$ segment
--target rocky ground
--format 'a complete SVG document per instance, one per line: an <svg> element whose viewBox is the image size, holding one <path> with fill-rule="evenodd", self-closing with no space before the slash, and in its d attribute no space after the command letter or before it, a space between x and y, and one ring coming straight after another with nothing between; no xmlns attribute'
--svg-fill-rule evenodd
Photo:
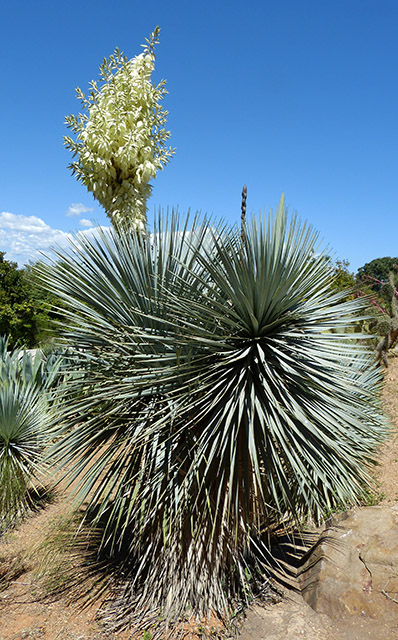
<svg viewBox="0 0 398 640"><path fill-rule="evenodd" d="M362 516L353 514L339 523L333 534L337 538L347 540L357 551L353 561L360 562L357 584L344 590L353 594L340 601L328 592L319 595L318 603L311 602L317 611L299 594L289 591L282 602L266 608L254 607L248 614L241 630L240 640L296 640L301 637L310 640L398 640L398 596L394 590L398 579L398 509L394 509L398 499L398 358L392 361L385 375L384 403L394 425L393 433L380 454L380 465L377 474L381 499L380 506L366 507L370 522L365 526L368 530L366 540L355 538L357 524ZM127 640L128 633L107 634L96 620L96 606L81 610L70 604L65 597L48 602L43 601L45 587L40 577L41 552L36 551L45 534L55 526L65 509L65 502L60 495L56 501L31 517L0 542L0 585L2 576L7 570L9 578L0 593L0 640ZM388 550L377 566L366 551L375 548L370 537L378 535L376 521L383 527L384 518L390 519L392 537L396 532L397 549ZM345 566L345 554L337 550L333 566L341 566L331 574L352 575L357 571ZM305 574L311 584L316 584L316 577ZM185 640L199 637L188 633ZM361 558L361 553L368 563L367 568ZM372 604L366 599L371 591ZM396 552L396 565L391 559ZM135 640L148 640L142 635ZM73 574L73 566L65 567ZM370 566L374 575L368 576ZM312 592L318 593L316 585ZM306 599L312 601L307 592ZM380 574L380 581L375 579Z"/></svg>

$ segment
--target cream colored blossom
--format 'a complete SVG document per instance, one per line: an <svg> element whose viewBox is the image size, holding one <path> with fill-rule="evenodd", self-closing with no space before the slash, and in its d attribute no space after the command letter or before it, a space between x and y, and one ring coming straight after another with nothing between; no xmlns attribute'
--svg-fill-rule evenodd
<svg viewBox="0 0 398 640"><path fill-rule="evenodd" d="M113 55L100 66L100 85L93 81L90 85L91 89L87 99L79 87L76 91L86 113L67 117L66 123L76 136L75 140L68 136L64 137L66 147L71 150L76 159L69 165L72 171L102 205L115 225L129 228L134 227L144 231L146 224L147 202L153 187L148 183L155 178L157 171L163 169L174 153L174 149L165 147L166 140L170 137L170 132L164 129L168 113L159 104L166 93L165 80L156 85L150 81L155 64L154 48L158 41L159 28L157 27L144 46L144 51L130 61L117 49Z"/></svg>

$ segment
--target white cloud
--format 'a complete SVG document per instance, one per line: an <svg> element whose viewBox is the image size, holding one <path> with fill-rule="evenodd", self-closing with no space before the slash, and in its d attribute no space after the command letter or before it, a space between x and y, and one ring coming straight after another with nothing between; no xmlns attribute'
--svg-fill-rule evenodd
<svg viewBox="0 0 398 640"><path fill-rule="evenodd" d="M95 210L91 207L87 207L81 203L72 203L68 210L67 210L66 214L68 217L79 216L83 213L93 212L91 211Z"/></svg>
<svg viewBox="0 0 398 640"><path fill-rule="evenodd" d="M53 257L52 248L70 248L69 239L73 238L76 234L52 228L39 217L19 215L7 212L0 212L0 252L5 252L7 260L15 261L21 267L30 261L34 262L46 256ZM91 236L95 235L99 226L84 218L79 220L80 224L85 228L78 231L77 235ZM101 226L101 230L108 231L111 227ZM211 235L209 231L208 236L210 242ZM186 248L188 251L189 244Z"/></svg>
<svg viewBox="0 0 398 640"><path fill-rule="evenodd" d="M93 225L92 221L91 220L82 218L82 219L79 220L80 225L84 226L85 227L92 227Z"/></svg>
<svg viewBox="0 0 398 640"><path fill-rule="evenodd" d="M7 212L2 212L0 215L0 228L3 229L23 231L23 232L39 234L48 232L50 228L43 220L35 216L29 216L17 215Z"/></svg>
<svg viewBox="0 0 398 640"><path fill-rule="evenodd" d="M6 252L6 259L17 262L21 266L31 261L35 261L42 258L41 252L50 256L52 247L68 246L68 240L73 234L52 228L39 217L19 215L7 212L0 212L0 251ZM93 227L80 232L81 233L89 233L93 230L94 225L89 224Z"/></svg>

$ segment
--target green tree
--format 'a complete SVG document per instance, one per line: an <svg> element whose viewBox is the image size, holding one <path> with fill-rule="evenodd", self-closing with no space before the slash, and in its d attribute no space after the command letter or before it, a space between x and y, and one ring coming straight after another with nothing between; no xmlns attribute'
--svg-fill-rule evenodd
<svg viewBox="0 0 398 640"><path fill-rule="evenodd" d="M4 252L0 252L0 336L9 336L9 345L12 349L18 343L29 348L36 347L50 341L54 331L55 319L60 317L59 301L53 293L40 285L34 265L28 265L20 269L16 263L6 260Z"/></svg>
<svg viewBox="0 0 398 640"><path fill-rule="evenodd" d="M289 225L283 199L274 220L254 219L241 232L196 219L191 223L160 219L152 237L99 231L96 238L76 238L72 249L42 275L47 283L64 302L70 323L64 330L64 340L79 345L83 371L89 361L90 374L78 401L71 381L63 406L59 435L54 450L70 484L75 484L78 502L85 509L84 520L99 532L100 559L121 557L122 579L117 580L117 600L111 610L120 622L131 614L140 628L153 624L176 622L188 612L200 617L211 611L224 617L237 600L268 589L269 537L276 526L299 524L308 516L319 520L333 507L358 502L371 478L372 455L386 434L379 398L381 372L373 362L373 352L358 343L356 334L344 331L357 323L357 313L365 306L362 299L345 300L345 293L333 290L331 262L315 252L318 235L293 218Z"/></svg>
<svg viewBox="0 0 398 640"><path fill-rule="evenodd" d="M6 260L4 252L0 252L0 336L9 334L10 344L11 348L18 342L20 342L28 347L32 347L36 345L37 326L37 320L35 306L28 287L23 275L23 270L19 269L17 263Z"/></svg>
<svg viewBox="0 0 398 640"><path fill-rule="evenodd" d="M56 322L63 322L62 313L62 303L54 294L51 290L42 286L37 276L38 270L38 264L33 263L25 266L21 271L26 290L29 292L29 298L34 309L35 329L34 346L40 345L43 347L51 344L53 337L56 332Z"/></svg>
<svg viewBox="0 0 398 640"><path fill-rule="evenodd" d="M332 284L333 288L339 291L344 291L351 290L350 296L354 294L352 293L356 283L355 278L353 273L349 271L349 264L348 260L342 259L344 260L337 259L333 267L334 268Z"/></svg>
<svg viewBox="0 0 398 640"><path fill-rule="evenodd" d="M394 265L398 265L398 257L384 257L382 258L377 258L359 268L357 274L356 278L359 284L366 285L375 292L379 292L382 286L382 283L388 283L390 272L396 269Z"/></svg>
<svg viewBox="0 0 398 640"><path fill-rule="evenodd" d="M175 150L164 146L170 134L165 128L167 113L160 104L166 93L165 80L155 86L151 81L155 60L155 46L158 42L159 29L158 26L147 41L143 52L130 61L117 49L108 61L105 57L100 69L100 85L94 81L90 83L91 89L87 98L78 87L76 92L86 113L67 116L66 123L76 136L75 140L68 136L64 138L66 146L76 159L70 164L71 171L87 188L105 209L113 224L124 227L134 227L144 231L146 223L147 202L152 190L150 182L171 158Z"/></svg>

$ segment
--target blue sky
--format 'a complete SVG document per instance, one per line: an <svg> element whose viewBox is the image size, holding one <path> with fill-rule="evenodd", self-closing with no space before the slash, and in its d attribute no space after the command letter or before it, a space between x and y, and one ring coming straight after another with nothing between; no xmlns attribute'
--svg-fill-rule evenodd
<svg viewBox="0 0 398 640"><path fill-rule="evenodd" d="M67 169L71 154L63 147L64 117L81 109L74 92L77 85L85 91L90 81L97 78L99 63L118 47L131 58L157 24L162 28L154 80L166 79L169 92L164 104L169 111L170 144L177 148L175 157L154 182L150 209L178 206L181 211L200 210L231 222L239 221L242 184L248 183L248 211L256 213L276 206L283 191L290 211L294 210L317 229L335 257L348 260L353 271L374 258L398 254L397 178L398 74L398 2L394 0L288 0L249 2L138 1L14 0L2 6L0 127L2 164L0 174L0 250L21 265L55 242L64 242L67 232L91 227L93 220L107 225L106 214Z"/></svg>

